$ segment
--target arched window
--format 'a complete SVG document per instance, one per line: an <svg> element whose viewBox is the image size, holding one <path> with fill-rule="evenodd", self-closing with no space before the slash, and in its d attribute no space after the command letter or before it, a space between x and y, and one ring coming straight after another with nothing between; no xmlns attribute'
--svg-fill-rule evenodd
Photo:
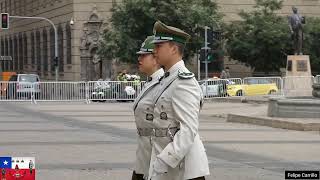
<svg viewBox="0 0 320 180"><path fill-rule="evenodd" d="M23 41L24 45L23 44L24 48L23 46L24 51L24 64L28 64L28 42L26 33L24 33L24 41L23 39L24 43Z"/></svg>
<svg viewBox="0 0 320 180"><path fill-rule="evenodd" d="M31 36L30 39L31 39L30 43L31 47L30 45L31 49L31 65L33 66L35 63L35 49L34 36L34 32L31 32Z"/></svg>
<svg viewBox="0 0 320 180"><path fill-rule="evenodd" d="M0 55L3 56L4 56L4 43L2 38L1 37L1 42L0 51ZM3 61L0 61L0 67L3 71L4 66L3 68L3 64L4 65Z"/></svg>
<svg viewBox="0 0 320 180"><path fill-rule="evenodd" d="M42 49L43 51L43 55L42 53L43 57L42 59L43 61L43 70L44 74L47 74L48 72L48 45L47 34L47 30L45 29L43 29L43 35L42 33L43 41Z"/></svg>
<svg viewBox="0 0 320 180"><path fill-rule="evenodd" d="M61 26L59 26L58 29L58 39L59 55L59 72L64 72L64 43L63 43L64 41L63 30Z"/></svg>
<svg viewBox="0 0 320 180"><path fill-rule="evenodd" d="M6 37L6 43L5 54L8 56L12 56L13 59L13 41L11 37L9 38L11 39L7 39ZM9 67L7 69L11 71L13 70L13 60L8 63L9 65Z"/></svg>
<svg viewBox="0 0 320 180"><path fill-rule="evenodd" d="M19 54L18 49L18 41L17 36L14 36L14 56L13 60L15 60L13 62L14 66L13 66L15 71L18 71L18 66L19 68L18 63L18 52Z"/></svg>
<svg viewBox="0 0 320 180"><path fill-rule="evenodd" d="M1 48L0 46L1 50L0 48L1 54L1 56L5 56L5 46L4 48L5 44L3 37L1 40ZM2 67L5 71L6 70L4 65L4 61L2 61L1 64L1 69Z"/></svg>
<svg viewBox="0 0 320 180"><path fill-rule="evenodd" d="M19 51L18 49L19 53L19 59L18 57L19 65L19 69L21 73L23 70L23 55L24 57L23 52L23 38L21 32L19 35Z"/></svg>
<svg viewBox="0 0 320 180"><path fill-rule="evenodd" d="M36 61L37 66L37 70L40 75L41 69L41 57L42 59L41 55L40 44L41 43L40 40L40 33L38 29L36 32L36 55L37 63Z"/></svg>
<svg viewBox="0 0 320 180"><path fill-rule="evenodd" d="M50 58L51 56L50 61L51 71L53 75L55 72L55 68L53 62L53 61L55 57L55 35L54 30L52 27L50 30Z"/></svg>
<svg viewBox="0 0 320 180"><path fill-rule="evenodd" d="M1 51L1 55L4 55L4 39L2 37L1 42L1 48L0 46L1 50L0 51Z"/></svg>
<svg viewBox="0 0 320 180"><path fill-rule="evenodd" d="M71 29L69 24L67 24L66 27L66 47L67 45L66 50L66 63L68 64L72 64L72 51L71 53L72 49L71 43L72 39L71 34Z"/></svg>

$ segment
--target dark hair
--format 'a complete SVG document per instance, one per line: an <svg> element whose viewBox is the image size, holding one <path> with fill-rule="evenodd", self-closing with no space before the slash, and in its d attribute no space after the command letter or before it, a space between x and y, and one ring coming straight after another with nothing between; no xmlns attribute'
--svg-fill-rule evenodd
<svg viewBox="0 0 320 180"><path fill-rule="evenodd" d="M183 56L185 47L185 45L177 42L172 41L168 42L172 45L174 45L178 47L178 51L181 56Z"/></svg>
<svg viewBox="0 0 320 180"><path fill-rule="evenodd" d="M228 67L224 68L227 69L231 69Z"/></svg>

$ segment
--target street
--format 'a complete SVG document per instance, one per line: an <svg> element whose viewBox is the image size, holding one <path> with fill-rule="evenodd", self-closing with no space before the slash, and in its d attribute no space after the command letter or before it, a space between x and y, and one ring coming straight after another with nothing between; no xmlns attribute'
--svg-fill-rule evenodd
<svg viewBox="0 0 320 180"><path fill-rule="evenodd" d="M88 104L76 103L41 102L37 104L23 103L10 103L0 102L0 156L19 156L36 157L35 165L37 173L37 179L53 180L57 179L78 180L90 179L95 180L130 180L135 158L136 142L137 137L132 110L132 103L94 103ZM256 111L268 105L264 104L209 102L204 105L200 118L200 135L204 142L210 163L211 175L206 178L210 180L284 180L284 170L320 170L320 132L303 132L251 125L226 122L226 114L235 111Z"/></svg>

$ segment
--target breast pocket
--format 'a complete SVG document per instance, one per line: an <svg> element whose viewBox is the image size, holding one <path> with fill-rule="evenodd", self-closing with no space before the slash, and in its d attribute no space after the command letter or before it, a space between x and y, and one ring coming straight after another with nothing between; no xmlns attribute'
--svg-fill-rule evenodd
<svg viewBox="0 0 320 180"><path fill-rule="evenodd" d="M154 113L153 108L149 107L151 106L146 106L145 109L145 120L151 122L154 120Z"/></svg>
<svg viewBox="0 0 320 180"><path fill-rule="evenodd" d="M159 112L159 117L160 115L159 119L165 121L169 121L173 119L174 118L173 113L171 99L169 98L164 97L160 97L158 104L159 104L158 110Z"/></svg>

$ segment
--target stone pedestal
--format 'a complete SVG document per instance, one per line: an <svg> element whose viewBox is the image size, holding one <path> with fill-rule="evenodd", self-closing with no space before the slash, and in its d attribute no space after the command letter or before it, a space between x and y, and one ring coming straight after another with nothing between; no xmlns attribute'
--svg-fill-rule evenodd
<svg viewBox="0 0 320 180"><path fill-rule="evenodd" d="M286 76L284 80L283 88L285 96L312 96L312 89L313 79L311 73L311 69L309 57L308 55L289 55L287 58Z"/></svg>
<svg viewBox="0 0 320 180"><path fill-rule="evenodd" d="M269 99L268 112L268 116L271 117L293 118L320 118L320 99L312 98L311 96L309 99L303 98L299 99L295 98L273 97Z"/></svg>

